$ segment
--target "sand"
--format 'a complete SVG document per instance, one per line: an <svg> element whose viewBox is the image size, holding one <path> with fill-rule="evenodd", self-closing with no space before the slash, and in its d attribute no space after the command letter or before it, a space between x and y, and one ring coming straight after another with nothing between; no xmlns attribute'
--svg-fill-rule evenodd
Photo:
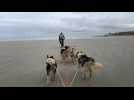
<svg viewBox="0 0 134 100"><path fill-rule="evenodd" d="M14 41L1 41L0 44L0 87L54 87L59 87L68 86L71 82L73 83L69 86L75 87L73 86L80 87L87 87L116 86L134 86L134 80L133 76L134 70L134 37L132 36L127 36L121 37L108 37L104 38L88 39L66 40L66 42L65 43L80 50L81 50L85 51L88 55L94 57L97 62L101 63L104 67L100 68L98 72L97 70L95 73L94 79L91 80L87 79L85 80L81 79L79 74L78 72L76 76L77 69L77 65L73 65L72 62L61 63L60 53L59 49L60 50L59 44L57 40L36 40ZM58 63L58 73L56 76L56 81L51 83L51 84L46 85L45 74L45 64L46 56L47 54L54 55ZM75 79L73 81L74 75Z"/></svg>

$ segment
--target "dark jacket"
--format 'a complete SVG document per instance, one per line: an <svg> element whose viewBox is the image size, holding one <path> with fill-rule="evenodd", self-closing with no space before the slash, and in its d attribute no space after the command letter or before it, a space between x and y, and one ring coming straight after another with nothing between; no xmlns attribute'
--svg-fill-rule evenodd
<svg viewBox="0 0 134 100"><path fill-rule="evenodd" d="M65 40L65 38L64 34L61 33L59 36L59 40L63 40L61 39Z"/></svg>

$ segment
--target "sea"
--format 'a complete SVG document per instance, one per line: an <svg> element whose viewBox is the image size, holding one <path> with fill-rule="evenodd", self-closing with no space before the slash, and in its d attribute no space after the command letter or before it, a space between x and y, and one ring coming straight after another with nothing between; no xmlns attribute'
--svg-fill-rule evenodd
<svg viewBox="0 0 134 100"><path fill-rule="evenodd" d="M28 33L0 33L0 41L14 41L29 40L57 40L58 38L58 34L59 36L60 32L58 33L59 32L55 33L36 33L32 32L34 33L30 32L26 32ZM66 39L91 39L98 38L96 35L98 34L91 34L87 32L86 33L84 32L66 32L64 33L63 31L63 35L64 34Z"/></svg>

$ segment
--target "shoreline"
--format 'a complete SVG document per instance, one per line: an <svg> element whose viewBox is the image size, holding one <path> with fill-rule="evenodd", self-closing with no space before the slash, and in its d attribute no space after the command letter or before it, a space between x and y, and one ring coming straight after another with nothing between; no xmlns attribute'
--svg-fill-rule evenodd
<svg viewBox="0 0 134 100"><path fill-rule="evenodd" d="M124 38L131 37L132 37L133 39L134 35L129 36L131 35L127 36L97 36L86 38L78 38L66 39L66 41L70 40L68 41L73 40L88 40L101 39L115 38L122 38L126 37ZM11 39L9 40L0 40L0 42L20 42L23 41L21 42L26 41L58 41L58 39L13 39L15 40Z"/></svg>

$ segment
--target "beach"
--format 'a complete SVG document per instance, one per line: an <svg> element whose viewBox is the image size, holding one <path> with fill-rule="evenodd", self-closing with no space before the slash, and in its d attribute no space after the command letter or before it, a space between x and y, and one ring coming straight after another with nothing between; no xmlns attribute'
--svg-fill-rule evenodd
<svg viewBox="0 0 134 100"><path fill-rule="evenodd" d="M70 84L73 80L72 87L104 87L111 86L109 87L116 86L134 86L134 60L133 62L134 56L134 36L124 36L120 37L109 37L90 39L82 39L66 40L65 43L66 44L79 50L85 51L88 55L94 57L96 61L102 63L104 66L104 68L99 70L95 72L95 75L93 80L83 80L79 78L79 75L76 76L74 80L73 79L75 75L77 71L77 65L73 65L71 62L65 63L61 63L60 50L60 48L58 40L39 40L5 41L0 41L0 87L54 87L63 87L66 83ZM56 81L48 85L46 85L45 75L45 64L46 56L47 54L52 55L56 58L58 65L58 73L56 76Z"/></svg>

